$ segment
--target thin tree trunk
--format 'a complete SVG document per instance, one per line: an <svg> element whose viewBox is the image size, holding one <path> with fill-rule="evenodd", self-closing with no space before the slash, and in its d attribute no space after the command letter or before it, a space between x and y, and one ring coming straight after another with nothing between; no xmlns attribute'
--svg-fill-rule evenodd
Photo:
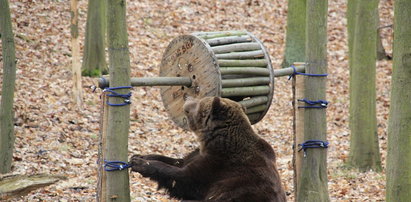
<svg viewBox="0 0 411 202"><path fill-rule="evenodd" d="M77 0L71 0L71 21L72 53L72 68L73 90L73 99L79 109L82 109L82 100L83 96L82 89L81 72L80 57L80 51L78 33L78 4Z"/></svg>
<svg viewBox="0 0 411 202"><path fill-rule="evenodd" d="M388 143L387 166L387 192L386 199L388 202L409 201L411 197L411 109L411 32L411 12L411 1L407 0L396 0L394 7L394 51L391 99L390 114L388 129Z"/></svg>
<svg viewBox="0 0 411 202"><path fill-rule="evenodd" d="M14 118L13 106L13 102L15 86L16 74L16 69L15 48L13 35L10 14L9 4L7 0L0 0L0 33L2 41L3 69L3 79L1 100L0 109L0 173L5 173L10 172L12 160L14 143L15 138L14 131L13 116Z"/></svg>
<svg viewBox="0 0 411 202"><path fill-rule="evenodd" d="M327 19L328 1L324 0L307 0L306 31L306 73L317 74L325 74L327 71ZM303 201L318 202L329 201L327 171L327 150L321 148L307 149L306 157L302 159L300 178L298 181L297 197L297 201ZM321 140L326 141L326 113L325 108L304 108L304 141L311 140ZM304 87L305 85L305 98L309 100L325 100L326 94L326 77L305 77Z"/></svg>
<svg viewBox="0 0 411 202"><path fill-rule="evenodd" d="M107 66L105 54L105 49L106 19L106 7L107 1L93 0L89 0L88 3L87 19L86 28L85 41L82 67L83 71L83 75L88 76L99 76L107 73Z"/></svg>
<svg viewBox="0 0 411 202"><path fill-rule="evenodd" d="M286 37L286 42L285 53L282 65L283 68L289 67L291 65L295 62L300 62L304 61L305 57L305 32L306 10L306 0L289 0L288 3L287 26Z"/></svg>
<svg viewBox="0 0 411 202"><path fill-rule="evenodd" d="M128 38L126 22L126 0L110 0L108 6L108 38L110 74L110 87L129 86L130 84L130 63L128 45ZM128 138L129 128L130 108L129 104L124 106L109 107L108 112L108 121L106 145L103 149L105 160L112 161L121 161L128 162ZM102 197L103 200L108 201L130 201L130 194L128 170L118 171L106 172L106 195ZM110 97L109 100L112 103L123 103L124 98ZM123 94L128 93L130 89L120 89L116 92Z"/></svg>
<svg viewBox="0 0 411 202"><path fill-rule="evenodd" d="M376 118L376 54L376 41L377 31L376 10L378 7L378 0L370 0L368 1L361 1L357 3L355 22L355 26L352 57L352 65L350 75L350 125L351 133L349 163L361 171L366 171L371 169L377 171L381 171L381 164L378 141Z"/></svg>

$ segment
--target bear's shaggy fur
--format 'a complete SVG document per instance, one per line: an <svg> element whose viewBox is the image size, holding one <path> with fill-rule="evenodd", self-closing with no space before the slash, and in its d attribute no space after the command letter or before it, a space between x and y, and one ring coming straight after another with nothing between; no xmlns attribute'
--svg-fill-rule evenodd
<svg viewBox="0 0 411 202"><path fill-rule="evenodd" d="M278 172L275 165L275 154L271 146L254 132L242 106L232 100L216 97L207 97L200 100L187 99L184 108L190 129L197 135L200 147L182 159L176 159L159 155L134 155L131 159L132 171L138 172L144 176L158 182L159 188L165 188L170 196L178 199L204 201L229 201L244 202L287 201L283 190Z"/></svg>

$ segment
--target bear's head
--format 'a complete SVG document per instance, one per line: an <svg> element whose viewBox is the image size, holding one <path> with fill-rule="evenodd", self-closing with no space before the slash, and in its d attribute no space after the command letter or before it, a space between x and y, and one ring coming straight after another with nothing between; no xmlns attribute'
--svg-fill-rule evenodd
<svg viewBox="0 0 411 202"><path fill-rule="evenodd" d="M203 132L212 131L217 128L223 128L228 127L231 125L238 125L242 123L250 124L248 118L245 113L245 108L240 104L236 102L229 99L216 97L204 97L206 98L198 99L188 98L185 103L183 107L186 116L188 121L189 128L195 132Z"/></svg>

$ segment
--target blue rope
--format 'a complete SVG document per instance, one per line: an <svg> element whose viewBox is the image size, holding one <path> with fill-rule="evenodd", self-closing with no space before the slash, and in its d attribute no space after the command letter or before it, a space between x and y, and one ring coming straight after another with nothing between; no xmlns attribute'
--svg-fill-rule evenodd
<svg viewBox="0 0 411 202"><path fill-rule="evenodd" d="M117 97L124 98L124 102L119 104L109 103L111 102L107 101L107 105L112 106L124 106L130 104L131 104L130 98L132 94L130 92L126 94L121 94L114 91L114 90L121 89L129 89L133 87L131 86L120 86L118 87L105 88L103 91L104 92L109 92L112 94L107 94L108 97Z"/></svg>
<svg viewBox="0 0 411 202"><path fill-rule="evenodd" d="M122 161L108 161L104 160L105 164L104 162L104 170L107 171L112 171L123 170L131 167L132 166L127 163Z"/></svg>
<svg viewBox="0 0 411 202"><path fill-rule="evenodd" d="M293 73L289 76L288 80L289 80L295 75L302 75L307 76L320 77L324 77L329 75L327 74L313 74L307 73L297 72L297 71L294 65L291 65L291 66L293 69Z"/></svg>
<svg viewBox="0 0 411 202"><path fill-rule="evenodd" d="M327 107L329 103L328 101L324 100L318 100L314 101L305 99L298 99L299 100L297 101L304 102L309 105L307 106L298 106L298 108L327 108Z"/></svg>
<svg viewBox="0 0 411 202"><path fill-rule="evenodd" d="M320 140L308 140L300 144L297 145L301 147L300 148L298 151L299 153L302 149L304 152L304 157L306 157L306 150L309 148L328 148L329 142Z"/></svg>

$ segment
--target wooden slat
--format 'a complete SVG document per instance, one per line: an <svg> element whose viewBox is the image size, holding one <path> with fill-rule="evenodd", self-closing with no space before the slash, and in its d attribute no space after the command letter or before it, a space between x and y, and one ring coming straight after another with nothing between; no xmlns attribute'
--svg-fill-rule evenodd
<svg viewBox="0 0 411 202"><path fill-rule="evenodd" d="M248 51L259 50L261 49L260 44L254 42L250 42L248 43L241 43L225 45L212 47L213 52L216 54L233 52L240 51Z"/></svg>
<svg viewBox="0 0 411 202"><path fill-rule="evenodd" d="M267 95L268 94L270 90L269 86L254 86L252 87L244 87L226 88L222 88L221 95L223 97L245 96Z"/></svg>
<svg viewBox="0 0 411 202"><path fill-rule="evenodd" d="M206 41L210 46L214 46L230 44L235 43L252 42L252 40L250 36L246 35L241 35L243 36L232 36L216 38L206 40Z"/></svg>
<svg viewBox="0 0 411 202"><path fill-rule="evenodd" d="M257 51L239 52L235 52L219 54L216 54L217 59L248 59L263 58L264 56L264 52L261 50L255 50Z"/></svg>
<svg viewBox="0 0 411 202"><path fill-rule="evenodd" d="M254 107L248 108L247 109L246 113L249 114L260 112L264 111L265 109L266 111L267 105L265 104L261 105L255 106Z"/></svg>
<svg viewBox="0 0 411 202"><path fill-rule="evenodd" d="M239 103L247 108L259 105L265 103L267 103L268 99L268 97L266 96L258 96L245 100L239 101Z"/></svg>
<svg viewBox="0 0 411 202"><path fill-rule="evenodd" d="M270 82L270 78L268 77L253 77L251 78L232 79L223 79L222 82L222 86L223 88L232 87L242 87L260 85L269 84Z"/></svg>
<svg viewBox="0 0 411 202"><path fill-rule="evenodd" d="M221 66L220 71L222 75L235 74L246 75L250 75L269 76L270 74L270 73L269 69L265 68L257 67L222 67Z"/></svg>
<svg viewBox="0 0 411 202"><path fill-rule="evenodd" d="M219 66L222 67L260 67L267 67L268 62L264 59L257 59L239 60L232 60L218 59Z"/></svg>
<svg viewBox="0 0 411 202"><path fill-rule="evenodd" d="M245 31L223 31L221 32L201 32L193 33L193 35L195 35L204 39L210 39L223 37L230 36L238 36L245 35L248 33Z"/></svg>

